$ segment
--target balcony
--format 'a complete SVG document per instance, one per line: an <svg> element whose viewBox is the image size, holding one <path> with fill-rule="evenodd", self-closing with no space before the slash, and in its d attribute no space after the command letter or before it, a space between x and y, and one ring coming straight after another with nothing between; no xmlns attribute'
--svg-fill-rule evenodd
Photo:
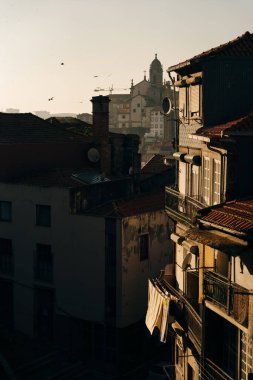
<svg viewBox="0 0 253 380"><path fill-rule="evenodd" d="M175 320L181 325L194 346L200 355L201 351L202 327L202 322L200 316L188 300L178 291L170 284L164 279L163 281L164 285L168 290L168 292L182 301L183 305L183 308L175 308Z"/></svg>
<svg viewBox="0 0 253 380"><path fill-rule="evenodd" d="M177 221L182 222L192 227L195 223L197 212L206 206L199 200L189 196L185 196L180 193L176 190L166 186L165 195L165 207L166 211L171 218Z"/></svg>
<svg viewBox="0 0 253 380"><path fill-rule="evenodd" d="M213 362L209 359L206 359L205 368L205 369L204 373L209 375L207 376L210 376L210 379L221 380L233 380L233 378L231 377L223 370Z"/></svg>
<svg viewBox="0 0 253 380"><path fill-rule="evenodd" d="M208 271L204 275L204 290L205 298L210 301L224 311L228 315L232 317L239 323L245 327L248 327L248 320L249 298L247 292L247 290L235 284L229 282L228 279L216 273Z"/></svg>

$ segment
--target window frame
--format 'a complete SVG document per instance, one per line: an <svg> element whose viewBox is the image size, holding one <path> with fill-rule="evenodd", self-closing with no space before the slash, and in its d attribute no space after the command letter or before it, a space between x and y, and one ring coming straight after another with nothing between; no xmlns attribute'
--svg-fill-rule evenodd
<svg viewBox="0 0 253 380"><path fill-rule="evenodd" d="M40 282L53 283L54 279L54 261L52 249L51 245L47 244L37 243L36 246L34 262L34 280ZM46 246L48 249L43 252L43 250ZM50 259L49 261L46 257L47 254ZM44 270L45 273L41 275L41 274ZM45 257L44 262L43 260L43 256ZM44 266L43 270L41 268Z"/></svg>
<svg viewBox="0 0 253 380"><path fill-rule="evenodd" d="M140 247L139 251L140 255L140 261L144 261L149 259L149 235L148 233L144 233L140 235L139 240Z"/></svg>
<svg viewBox="0 0 253 380"><path fill-rule="evenodd" d="M36 204L36 226L49 227L51 227L51 206L49 205ZM44 210L49 210L49 221L47 222L43 222L44 215L42 219L41 217L40 214L41 211L39 210L43 210L44 207Z"/></svg>
<svg viewBox="0 0 253 380"><path fill-rule="evenodd" d="M11 222L12 220L12 202L10 201L5 201L1 200L0 203L0 221L7 222ZM4 205L8 205L9 207L8 211L10 216L11 217L4 217L3 214L4 214L2 206Z"/></svg>
<svg viewBox="0 0 253 380"><path fill-rule="evenodd" d="M12 239L2 238L0 238L0 274L9 275L13 275L14 271L14 267L13 248ZM9 243L9 246L7 250L4 246L2 251L2 244L4 241ZM7 269L7 270L5 269L6 267Z"/></svg>

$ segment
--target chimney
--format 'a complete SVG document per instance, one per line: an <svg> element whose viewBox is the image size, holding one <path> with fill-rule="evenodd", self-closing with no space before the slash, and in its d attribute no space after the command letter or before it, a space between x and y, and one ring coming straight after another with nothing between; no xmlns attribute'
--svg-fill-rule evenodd
<svg viewBox="0 0 253 380"><path fill-rule="evenodd" d="M91 101L93 105L93 124L92 128L93 132L93 136L97 139L102 140L106 140L108 139L109 129L109 104L110 100L108 96L103 96L102 95L98 96L92 97Z"/></svg>

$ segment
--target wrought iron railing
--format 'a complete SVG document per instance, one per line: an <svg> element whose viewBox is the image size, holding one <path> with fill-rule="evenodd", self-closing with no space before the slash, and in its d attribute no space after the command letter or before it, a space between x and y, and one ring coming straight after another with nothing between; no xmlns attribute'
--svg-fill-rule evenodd
<svg viewBox="0 0 253 380"><path fill-rule="evenodd" d="M165 195L165 207L167 212L173 217L182 221L192 224L196 223L195 222L198 210L199 210L205 207L205 204L195 197L191 197L187 195L183 195L175 189L166 186Z"/></svg>
<svg viewBox="0 0 253 380"><path fill-rule="evenodd" d="M214 272L209 271L204 274L204 290L205 298L218 306L231 316L242 325L247 327L248 323L248 315L249 299L248 295L247 290L241 287L236 284L232 283L226 278Z"/></svg>
<svg viewBox="0 0 253 380"><path fill-rule="evenodd" d="M205 378L208 378L218 380L233 380L233 378L231 377L223 370L217 365L209 359L206 359L204 371L203 369L203 375L205 375L204 379Z"/></svg>
<svg viewBox="0 0 253 380"><path fill-rule="evenodd" d="M199 353L201 349L202 329L202 322L200 316L190 303L189 300L164 279L163 282L170 293L178 299L182 303L182 307L175 308L175 319L184 329L188 335L189 338L192 342Z"/></svg>

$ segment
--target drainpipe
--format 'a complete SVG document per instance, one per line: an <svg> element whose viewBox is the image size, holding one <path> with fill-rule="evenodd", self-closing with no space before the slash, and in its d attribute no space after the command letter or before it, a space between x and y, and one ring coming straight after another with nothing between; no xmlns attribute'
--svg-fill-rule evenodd
<svg viewBox="0 0 253 380"><path fill-rule="evenodd" d="M175 151L178 151L179 139L179 123L178 108L176 102L176 98L175 81L173 77L172 79L171 72L169 71L167 71L170 79L172 83L173 89L174 104L175 118ZM175 187L177 191L178 189L178 177L179 173L178 172L179 168L179 164L177 160L175 160Z"/></svg>

